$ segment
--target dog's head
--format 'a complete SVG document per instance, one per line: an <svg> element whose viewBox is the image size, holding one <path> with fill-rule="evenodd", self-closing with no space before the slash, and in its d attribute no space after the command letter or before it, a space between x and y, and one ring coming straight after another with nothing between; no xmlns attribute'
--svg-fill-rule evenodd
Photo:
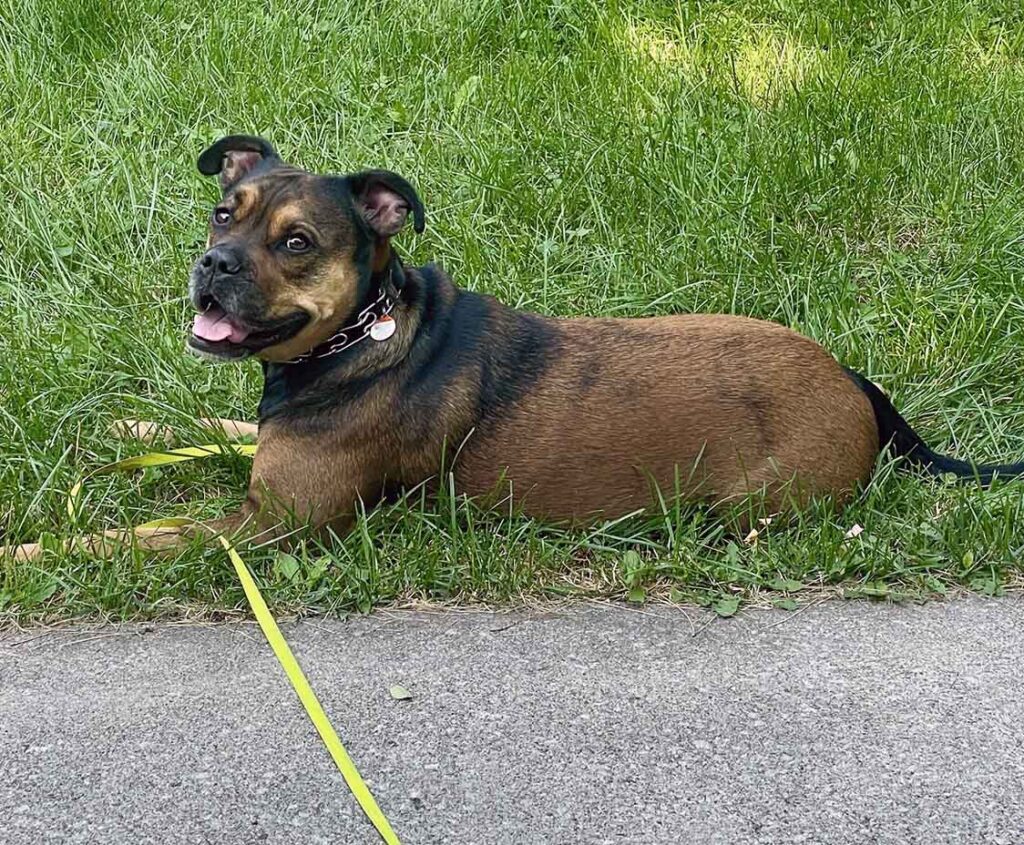
<svg viewBox="0 0 1024 845"><path fill-rule="evenodd" d="M222 359L238 359L254 355L269 361L287 361L323 342L358 309L370 293L373 274L387 269L391 258L390 238L403 228L411 212L416 232L424 231L424 210L415 190L402 177L385 170L371 170L343 176L316 175L284 163L269 143L258 137L231 135L216 142L199 156L198 167L204 175L219 175L223 195L211 214L207 251L196 262L190 274L189 296L198 313L188 345L196 353Z"/></svg>

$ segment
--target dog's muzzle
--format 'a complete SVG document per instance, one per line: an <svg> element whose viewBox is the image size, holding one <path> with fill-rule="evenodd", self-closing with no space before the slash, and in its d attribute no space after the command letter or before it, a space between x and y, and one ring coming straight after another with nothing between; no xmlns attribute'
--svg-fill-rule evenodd
<svg viewBox="0 0 1024 845"><path fill-rule="evenodd" d="M235 285L239 280L245 265L244 255L236 248L225 244L219 244L210 249L196 261L192 269L190 279L190 297L195 308L200 311L206 311L211 299L219 299L217 292L227 292L229 285Z"/></svg>
<svg viewBox="0 0 1024 845"><path fill-rule="evenodd" d="M204 356L225 359L243 358L269 346L293 336L309 322L309 315L301 309L281 317L268 317L267 303L255 277L254 270L244 251L230 244L216 244L194 263L189 280L189 298L196 311L188 346L193 351Z"/></svg>
<svg viewBox="0 0 1024 845"><path fill-rule="evenodd" d="M242 343L250 334L249 328L239 316L249 310L242 299L253 294L253 285L245 283L250 275L245 271L246 261L240 250L228 244L218 244L209 249L195 264L191 272L189 290L190 299L197 312L193 328L194 337L209 343L220 343L225 341L235 344Z"/></svg>

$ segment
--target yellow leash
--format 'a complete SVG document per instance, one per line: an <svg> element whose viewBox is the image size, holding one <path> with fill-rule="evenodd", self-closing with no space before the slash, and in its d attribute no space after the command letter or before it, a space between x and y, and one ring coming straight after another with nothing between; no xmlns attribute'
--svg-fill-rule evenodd
<svg viewBox="0 0 1024 845"><path fill-rule="evenodd" d="M345 749L268 608L248 567L227 538L219 535L218 540L228 554L258 623L319 735L364 813L387 845L400 845L400 842ZM252 456L256 450L256 445L232 444L227 446L211 445L180 448L128 458L101 467L87 475L73 487L68 496L67 509L70 516L75 517L76 504L86 480L98 475L196 460L230 452ZM164 518L147 523L139 528L178 528L197 522L189 518Z"/></svg>
<svg viewBox="0 0 1024 845"><path fill-rule="evenodd" d="M69 493L66 505L69 516L75 518L76 504L85 482L96 476L117 472L154 467L206 458L219 454L234 453L246 456L254 456L258 446L251 444L229 444L225 446L212 444L210 445L185 447L173 449L162 452L153 452L120 460L100 467L89 473L73 486Z"/></svg>
<svg viewBox="0 0 1024 845"><path fill-rule="evenodd" d="M226 538L221 535L219 539L232 562L261 629L291 682L308 715L357 801L384 841L390 845L399 845L399 841L338 737L322 707L268 609L249 570L242 559Z"/></svg>

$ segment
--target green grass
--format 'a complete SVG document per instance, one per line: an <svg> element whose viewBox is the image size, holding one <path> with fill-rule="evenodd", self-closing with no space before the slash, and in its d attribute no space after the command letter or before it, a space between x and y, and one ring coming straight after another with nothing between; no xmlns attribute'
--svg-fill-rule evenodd
<svg viewBox="0 0 1024 845"><path fill-rule="evenodd" d="M268 135L285 156L314 170L388 166L414 181L428 206L428 233L402 243L416 261L437 259L462 285L544 313L632 316L720 310L778 320L821 341L842 360L881 381L905 414L937 447L979 460L1024 458L1024 7L1016 0L657 2L402 0L220 4L213 15L197 0L0 0L2 145L0 247L0 544L138 522L160 515L216 516L239 504L248 466L241 458L98 480L89 487L77 529L64 513L65 492L85 471L142 448L112 439L107 428L118 417L146 418L180 426L191 443L206 440L187 421L202 414L252 419L259 389L258 366L213 367L184 354L186 271L201 245L215 187L194 170L198 150L224 132L253 131ZM837 514L815 508L786 528L772 526L753 547L729 538L707 513L690 508L574 534L479 512L447 496L433 505L417 498L369 515L346 540L303 547L292 560L262 549L247 555L278 611L337 612L401 600L509 600L548 595L699 597L785 595L785 581L844 585L864 595L922 595L956 583L993 593L1022 575L1024 500L1020 484L987 491L920 481L889 466L862 499ZM243 598L221 551L194 547L169 560L124 555L106 562L52 554L39 566L0 563L0 612L9 618L136 617L241 607ZM854 523L866 529L856 540L843 541Z"/></svg>

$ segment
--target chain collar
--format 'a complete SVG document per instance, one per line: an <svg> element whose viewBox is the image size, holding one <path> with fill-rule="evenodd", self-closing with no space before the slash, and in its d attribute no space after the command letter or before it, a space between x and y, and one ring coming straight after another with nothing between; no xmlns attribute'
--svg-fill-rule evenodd
<svg viewBox="0 0 1024 845"><path fill-rule="evenodd" d="M371 328L382 318L390 315L395 305L394 298L388 293L391 277L389 272L388 284L382 287L379 296L358 314L355 322L339 330L316 347L305 353L283 363L288 364L296 364L312 359L322 359L339 353L357 344L370 335Z"/></svg>

